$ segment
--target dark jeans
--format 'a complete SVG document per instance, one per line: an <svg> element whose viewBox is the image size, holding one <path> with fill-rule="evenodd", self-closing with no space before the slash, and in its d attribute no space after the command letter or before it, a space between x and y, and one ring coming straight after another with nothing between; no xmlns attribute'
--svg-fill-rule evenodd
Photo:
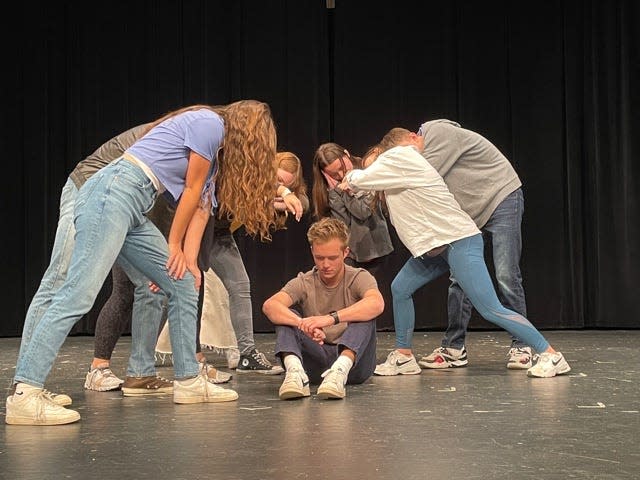
<svg viewBox="0 0 640 480"><path fill-rule="evenodd" d="M332 345L328 344L320 345L308 337L300 330L294 327L280 325L276 326L276 333L275 354L282 359L282 353L292 353L299 357L312 384L318 384L322 382L321 374L333 364L345 347L356 353L354 364L349 373L347 381L348 384L359 384L365 382L373 374L376 364L376 327L375 320L370 321L350 323L342 336L338 339L338 344Z"/></svg>

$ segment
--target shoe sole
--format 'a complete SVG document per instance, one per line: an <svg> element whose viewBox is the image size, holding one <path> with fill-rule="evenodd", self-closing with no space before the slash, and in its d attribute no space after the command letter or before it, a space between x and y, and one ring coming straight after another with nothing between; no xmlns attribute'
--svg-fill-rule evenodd
<svg viewBox="0 0 640 480"><path fill-rule="evenodd" d="M279 398L282 400L290 400L298 398L309 397L310 395L310 390L308 386L300 390L294 389L289 389L283 392L279 392Z"/></svg>
<svg viewBox="0 0 640 480"><path fill-rule="evenodd" d="M325 388L319 387L317 392L317 396L322 399L342 399L346 396L346 392L340 392L336 390L329 388Z"/></svg>
<svg viewBox="0 0 640 480"><path fill-rule="evenodd" d="M54 419L46 420L41 422L37 422L31 417L16 416L10 415L5 417L5 423L12 425L22 425L45 426L62 425L76 422L81 419L80 414L76 412L75 416L63 419Z"/></svg>
<svg viewBox="0 0 640 480"><path fill-rule="evenodd" d="M524 364L517 362L509 362L507 365L507 369L514 370L527 370L532 367L532 362L526 363L528 364Z"/></svg>
<svg viewBox="0 0 640 480"><path fill-rule="evenodd" d="M173 387L167 387L154 390L145 390L126 388L121 389L124 396L137 396L160 395L164 395L168 394L173 393Z"/></svg>
<svg viewBox="0 0 640 480"><path fill-rule="evenodd" d="M407 371L401 372L385 373L374 371L374 374L378 376L388 376L409 375L416 375L421 374L421 370L419 369L416 371Z"/></svg>
<svg viewBox="0 0 640 480"><path fill-rule="evenodd" d="M173 402L177 404L185 404L208 403L220 403L234 401L238 399L238 395L237 394L233 395L228 395L223 397L219 396L210 397L208 396L200 396L190 397L176 398L174 397Z"/></svg>
<svg viewBox="0 0 640 480"><path fill-rule="evenodd" d="M419 366L425 369L435 369L456 368L460 368L468 366L468 361L466 360L464 361L443 362L441 363L429 363L422 361L418 362Z"/></svg>
<svg viewBox="0 0 640 480"><path fill-rule="evenodd" d="M251 370L235 368L235 372L239 374L248 374L252 373L266 375L279 375L283 373L284 373L284 369L275 371L273 370Z"/></svg>
<svg viewBox="0 0 640 480"><path fill-rule="evenodd" d="M571 371L571 367L567 365L567 368L562 370L563 371L552 372L551 371L549 375L535 375L530 372L527 372L527 376L533 378L552 378L556 376L563 375Z"/></svg>
<svg viewBox="0 0 640 480"><path fill-rule="evenodd" d="M108 387L94 387L90 385L84 384L84 389L92 391L102 392L111 391L116 391L121 389L122 384L116 385L118 386Z"/></svg>

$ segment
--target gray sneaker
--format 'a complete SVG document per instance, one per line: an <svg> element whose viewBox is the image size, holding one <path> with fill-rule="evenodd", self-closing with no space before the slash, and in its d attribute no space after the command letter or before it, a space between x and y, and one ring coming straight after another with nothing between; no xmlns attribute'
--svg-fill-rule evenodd
<svg viewBox="0 0 640 480"><path fill-rule="evenodd" d="M104 367L102 368L95 368L90 370L87 374L85 379L84 388L88 390L100 391L100 392L116 390L120 389L124 381L119 378L113 373L109 367Z"/></svg>
<svg viewBox="0 0 640 480"><path fill-rule="evenodd" d="M227 383L232 379L232 375L228 373L215 368L214 366L205 362L199 362L200 368L200 374L205 374L209 380L216 384Z"/></svg>
<svg viewBox="0 0 640 480"><path fill-rule="evenodd" d="M530 347L527 346L523 347L514 347L509 350L508 356L507 369L528 369L532 367L532 351Z"/></svg>
<svg viewBox="0 0 640 480"><path fill-rule="evenodd" d="M59 425L71 423L80 420L80 414L73 410L67 409L53 402L47 395L43 389L24 384L18 384L15 393L6 399L6 408L5 423L15 425Z"/></svg>

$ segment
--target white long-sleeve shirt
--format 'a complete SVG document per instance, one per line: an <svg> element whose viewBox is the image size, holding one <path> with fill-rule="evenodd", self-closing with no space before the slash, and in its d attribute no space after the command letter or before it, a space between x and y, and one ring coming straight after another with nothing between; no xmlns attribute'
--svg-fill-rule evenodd
<svg viewBox="0 0 640 480"><path fill-rule="evenodd" d="M380 155L374 163L364 170L353 170L344 177L353 190L365 190L384 191L390 218L400 239L414 257L420 256L433 249L480 233L472 219L461 208L438 173L413 146L397 146Z"/></svg>

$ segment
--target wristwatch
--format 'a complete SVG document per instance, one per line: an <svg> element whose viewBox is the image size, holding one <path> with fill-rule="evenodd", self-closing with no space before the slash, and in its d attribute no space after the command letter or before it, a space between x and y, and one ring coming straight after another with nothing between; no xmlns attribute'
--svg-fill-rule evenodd
<svg viewBox="0 0 640 480"><path fill-rule="evenodd" d="M337 325L339 322L340 324L340 319L338 315L337 311L332 311L328 313L334 320L334 325Z"/></svg>

